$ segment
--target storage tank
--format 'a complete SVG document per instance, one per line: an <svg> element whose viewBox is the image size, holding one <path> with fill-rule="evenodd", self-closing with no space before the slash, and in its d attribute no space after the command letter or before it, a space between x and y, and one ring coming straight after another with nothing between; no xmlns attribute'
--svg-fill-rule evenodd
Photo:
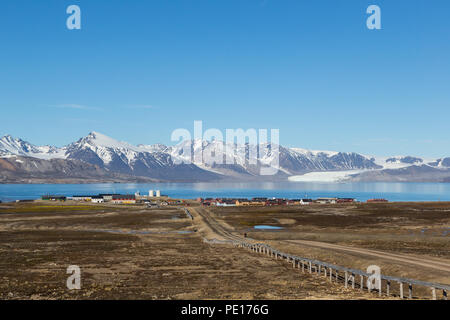
<svg viewBox="0 0 450 320"><path fill-rule="evenodd" d="M149 190L149 197L154 197L154 191L153 190Z"/></svg>
<svg viewBox="0 0 450 320"><path fill-rule="evenodd" d="M160 197L161 195L161 194L160 190L157 190L156 193L156 197Z"/></svg>

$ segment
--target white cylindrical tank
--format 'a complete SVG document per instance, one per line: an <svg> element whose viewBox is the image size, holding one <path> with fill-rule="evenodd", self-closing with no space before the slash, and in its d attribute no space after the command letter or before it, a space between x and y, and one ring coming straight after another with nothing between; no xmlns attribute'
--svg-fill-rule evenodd
<svg viewBox="0 0 450 320"><path fill-rule="evenodd" d="M149 190L149 197L154 197L154 191L153 190Z"/></svg>
<svg viewBox="0 0 450 320"><path fill-rule="evenodd" d="M160 197L161 195L161 194L160 190L157 190L156 193L156 197Z"/></svg>

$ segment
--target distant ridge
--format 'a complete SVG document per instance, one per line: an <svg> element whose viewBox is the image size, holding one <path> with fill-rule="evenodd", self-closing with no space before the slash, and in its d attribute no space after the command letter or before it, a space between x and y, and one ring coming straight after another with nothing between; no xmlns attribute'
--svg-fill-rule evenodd
<svg viewBox="0 0 450 320"><path fill-rule="evenodd" d="M273 176L261 176L258 169L267 163L267 158L257 157L254 164L249 164L249 160L237 154L228 155L234 162L230 164L213 164L196 160L189 164L181 162L191 159L182 150L200 150L205 154L212 154L221 142L196 140L186 141L172 147L160 144L135 146L112 138L97 132L92 132L77 141L60 148L52 146L36 146L19 138L6 135L0 139L0 155L1 163L0 182L8 182L38 179L52 181L56 179L85 179L99 181L130 181L134 180L151 181L211 181L228 180L251 181L272 181L292 179L301 181L314 172L331 173L342 171L347 173L341 180L356 181L419 181L442 182L450 181L450 158L434 159L425 159L409 156L400 156L380 158L366 156L351 152L317 151L279 146L279 171ZM248 154L249 145L238 145L234 147L243 149ZM269 143L264 146L271 150L273 146ZM42 171L44 166L47 171ZM174 163L174 159L180 160Z"/></svg>

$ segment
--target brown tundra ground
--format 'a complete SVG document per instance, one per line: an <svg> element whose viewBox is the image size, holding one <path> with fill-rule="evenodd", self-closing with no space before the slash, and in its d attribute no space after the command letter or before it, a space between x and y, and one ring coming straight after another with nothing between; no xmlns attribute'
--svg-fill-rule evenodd
<svg viewBox="0 0 450 320"><path fill-rule="evenodd" d="M377 294L346 288L340 283L330 283L326 278L294 270L290 264L225 244L208 244L204 239L242 239L246 232L248 241L264 242L284 252L335 264L364 270L370 265L379 265L383 274L441 283L450 284L450 203L409 203L254 207L202 208L191 202L188 208L193 216L193 221L178 206L153 209L137 205L99 205L75 203L34 202L25 204L0 204L0 298L5 299L379 299ZM68 265L78 265L81 269L81 290L68 290L66 285ZM414 288L414 298L431 298L427 289ZM284 229L272 231L254 229L254 225L273 225ZM397 298L396 288L391 288L392 296L385 298Z"/></svg>

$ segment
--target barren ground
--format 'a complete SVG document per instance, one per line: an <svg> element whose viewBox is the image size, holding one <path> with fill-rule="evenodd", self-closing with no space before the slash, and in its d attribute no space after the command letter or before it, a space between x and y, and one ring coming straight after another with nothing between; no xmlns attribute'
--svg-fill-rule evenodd
<svg viewBox="0 0 450 320"><path fill-rule="evenodd" d="M207 209L213 217L235 235L247 233L248 237L260 242L265 242L282 251L339 265L364 270L370 265L379 265L383 274L446 284L450 284L450 203L391 203L389 204L327 205L315 205L304 207L263 207L246 208L236 207ZM252 229L253 225L268 225L282 227L282 230L263 231ZM429 291L419 289L414 293L418 297L429 297Z"/></svg>
<svg viewBox="0 0 450 320"><path fill-rule="evenodd" d="M207 209L190 207L195 218L193 223L179 208L148 209L142 206L124 206L39 202L31 204L0 204L0 298L5 299L359 299L377 299L377 295L344 288L341 284L331 284L324 278L302 273L283 261L278 261L228 245L212 245L204 242L204 238L241 238L244 232L257 241L266 242L283 251L351 267L365 268L370 264L379 264L387 274L413 277L417 279L449 283L449 271L417 265L344 249L351 248L367 249L428 259L445 268L449 265L449 235L442 235L449 227L450 205L409 204L353 207L340 206L249 208L221 208ZM82 290L68 290L66 286L66 267L77 264L81 268ZM285 227L279 231L253 231L252 227L258 223ZM323 248L323 243L332 243L346 248ZM302 241L314 241L313 245Z"/></svg>

